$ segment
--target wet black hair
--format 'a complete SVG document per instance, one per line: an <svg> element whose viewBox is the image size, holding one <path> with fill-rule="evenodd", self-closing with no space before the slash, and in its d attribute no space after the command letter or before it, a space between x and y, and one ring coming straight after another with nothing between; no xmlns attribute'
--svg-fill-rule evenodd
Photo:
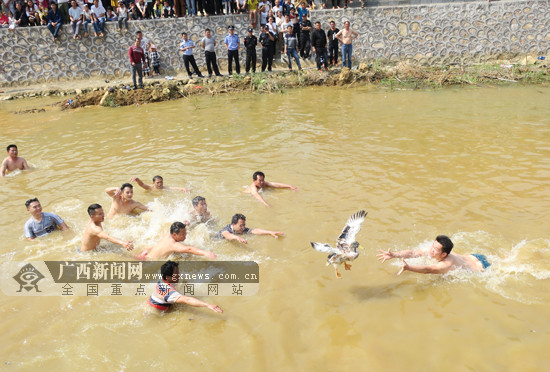
<svg viewBox="0 0 550 372"><path fill-rule="evenodd" d="M196 196L196 197L192 199L192 204L194 207L198 205L198 203L204 200L205 202L205 198L201 196Z"/></svg>
<svg viewBox="0 0 550 372"><path fill-rule="evenodd" d="M7 146L6 150L8 153L13 146L16 150L17 148L17 146L15 144L11 144Z"/></svg>
<svg viewBox="0 0 550 372"><path fill-rule="evenodd" d="M168 277L170 277L174 274L175 268L179 267L179 263L175 262L169 260L161 266L161 275L164 280Z"/></svg>
<svg viewBox="0 0 550 372"><path fill-rule="evenodd" d="M102 207L102 206L96 203L94 203L89 206L87 210L88 215L91 216L95 214L97 209L103 208Z"/></svg>
<svg viewBox="0 0 550 372"><path fill-rule="evenodd" d="M231 220L231 224L237 224L239 220L241 220L246 221L246 217L242 214L238 213L234 215L233 215Z"/></svg>
<svg viewBox="0 0 550 372"><path fill-rule="evenodd" d="M163 177L159 175L157 175L153 177L152 181L155 182L156 179L160 179L163 180Z"/></svg>
<svg viewBox="0 0 550 372"><path fill-rule="evenodd" d="M264 173L260 171L256 171L253 175L253 180L256 180L258 176L262 176L265 180L265 175Z"/></svg>
<svg viewBox="0 0 550 372"><path fill-rule="evenodd" d="M28 199L25 203L25 205L27 209L28 209L31 203L35 202L39 202L39 200L35 197L36 198Z"/></svg>
<svg viewBox="0 0 550 372"><path fill-rule="evenodd" d="M454 245L449 237L445 235L439 235L436 237L436 241L442 245L442 252L444 252L448 255L450 254Z"/></svg>
<svg viewBox="0 0 550 372"><path fill-rule="evenodd" d="M186 228L186 226L184 223L180 222L175 222L171 225L170 230L170 234L178 233L182 230Z"/></svg>
<svg viewBox="0 0 550 372"><path fill-rule="evenodd" d="M133 185L129 183L124 183L120 188L121 191L125 189L126 187L130 187L128 188L133 189Z"/></svg>

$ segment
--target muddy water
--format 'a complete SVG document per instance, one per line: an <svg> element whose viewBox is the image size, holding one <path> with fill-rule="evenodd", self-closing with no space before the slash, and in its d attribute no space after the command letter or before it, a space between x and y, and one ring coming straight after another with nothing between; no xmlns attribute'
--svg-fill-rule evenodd
<svg viewBox="0 0 550 372"><path fill-rule="evenodd" d="M0 252L1 261L48 260L101 260L132 259L140 250L155 242L173 221L187 219L192 196L204 195L221 228L235 212L245 213L248 226L285 231L286 238L251 237L247 246L210 240L214 228L201 227L188 233L188 243L216 252L219 260L254 260L260 264L260 292L252 297L208 297L226 310L222 316L203 309L181 307L163 316L144 315L143 297L11 297L0 294L0 330L3 335L0 362L6 369L47 370L72 368L134 370L147 367L189 370L414 370L482 371L505 370L537 371L545 369L548 361L550 281L550 112L548 88L513 88L399 92L362 89L309 89L274 95L232 95L113 109L90 108L74 111L16 115L11 111L38 106L40 101L13 102L1 104L0 144L16 143L34 169L0 179L0 225L3 231ZM156 174L164 176L165 184L190 188L191 194L180 192L150 193L136 187L134 198L152 207L153 211L137 217L119 217L105 223L106 231L121 238L135 240L137 248L132 254L108 243L92 254L77 253L89 203L97 202L108 208L110 200L103 190L138 176L147 182ZM451 235L458 253L483 253L494 265L482 275L459 271L440 277L407 272L398 277L399 262L377 262L377 249L421 249L440 233ZM325 255L312 251L309 241L334 242L349 215L362 208L370 212L357 239L366 249L339 281L331 267L325 267ZM46 211L58 213L71 228L28 243L23 236L23 225L28 218L23 201L37 195ZM268 209L241 191L256 170L264 170L268 180L294 184L300 191L266 191L263 196L273 206Z"/></svg>

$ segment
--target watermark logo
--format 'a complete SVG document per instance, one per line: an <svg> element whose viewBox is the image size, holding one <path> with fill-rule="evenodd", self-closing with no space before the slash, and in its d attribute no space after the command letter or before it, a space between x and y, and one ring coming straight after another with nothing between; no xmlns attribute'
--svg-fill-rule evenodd
<svg viewBox="0 0 550 372"><path fill-rule="evenodd" d="M19 283L20 287L17 292L22 292L23 288L24 289L29 292L34 289L38 292L42 292L38 288L38 282L44 278L44 277L33 265L29 263L21 268L19 272L12 278Z"/></svg>

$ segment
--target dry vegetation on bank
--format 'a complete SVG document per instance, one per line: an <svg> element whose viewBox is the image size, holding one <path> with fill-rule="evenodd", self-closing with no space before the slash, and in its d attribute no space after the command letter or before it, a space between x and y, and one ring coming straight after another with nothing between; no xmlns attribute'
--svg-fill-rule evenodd
<svg viewBox="0 0 550 372"><path fill-rule="evenodd" d="M300 72L277 71L270 73L260 73L208 79L158 80L147 80L144 89L133 90L123 83L102 88L61 91L20 94L23 96L60 95L70 98L56 104L62 109L72 109L81 107L98 105L114 107L172 100L198 95L214 95L238 92L249 92L270 93L283 92L290 89L311 86L338 86L345 87L371 84L386 89L434 89L452 86L488 86L520 84L550 85L550 69L546 61L533 59L532 63L522 65L500 63L470 66L455 65L438 67L425 67L402 63L393 66L362 63L354 69L340 68L325 72L310 70Z"/></svg>

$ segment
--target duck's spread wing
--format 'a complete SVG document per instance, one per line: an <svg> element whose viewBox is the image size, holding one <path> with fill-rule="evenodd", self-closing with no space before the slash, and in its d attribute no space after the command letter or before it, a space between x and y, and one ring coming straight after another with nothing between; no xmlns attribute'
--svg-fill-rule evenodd
<svg viewBox="0 0 550 372"><path fill-rule="evenodd" d="M361 230L361 225L365 219L367 212L362 210L352 215L348 220L347 223L343 229L341 234L336 241L340 244L339 245L343 243L347 243L347 245L351 245L355 240L356 235Z"/></svg>
<svg viewBox="0 0 550 372"><path fill-rule="evenodd" d="M324 244L315 242L310 242L313 248L318 251L324 253L330 254L333 253L337 253L341 251L337 249L332 247L328 244Z"/></svg>

